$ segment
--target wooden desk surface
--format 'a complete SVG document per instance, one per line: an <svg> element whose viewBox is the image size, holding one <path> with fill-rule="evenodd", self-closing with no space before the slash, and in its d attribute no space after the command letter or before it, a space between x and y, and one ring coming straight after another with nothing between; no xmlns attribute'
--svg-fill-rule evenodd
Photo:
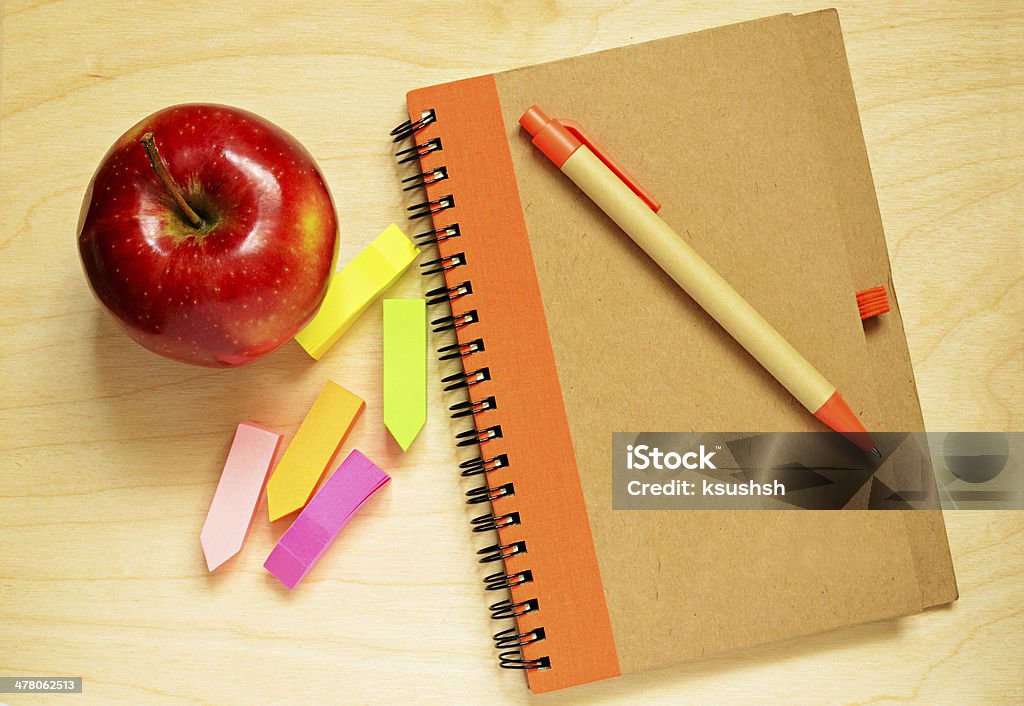
<svg viewBox="0 0 1024 706"><path fill-rule="evenodd" d="M314 365L294 343L249 369L221 373L163 361L131 343L101 314L80 272L74 234L83 191L106 147L133 122L162 106L185 101L215 101L246 107L290 129L316 155L337 198L346 261L390 222L406 223L386 132L402 118L406 89L770 14L816 9L815 3L708 2L468 3L461 10L436 3L309 2L138 3L8 0L3 9L0 145L0 329L4 340L0 369L0 675L84 675L86 694L48 699L60 703L194 704L334 702L525 703L531 700L521 674L497 669L474 552L480 543L469 533L450 441L452 428L433 398L431 419L410 452L400 455L381 423L380 302L369 310L324 361ZM1024 172L1024 23L1019 2L881 2L839 3L846 41L926 420L931 430L1023 430L1022 259ZM962 599L951 607L588 686L543 698L546 704L750 702L961 703L1024 702L1024 515L1019 512L949 512L947 523ZM327 376L365 397L368 409L350 440L393 474L395 481L361 513L300 589L288 594L261 567L282 528L258 519L243 553L215 575L206 573L198 537L236 422L248 418L291 433ZM410 273L393 290L396 296L416 296L421 283ZM0 696L8 703L43 703L48 696Z"/></svg>

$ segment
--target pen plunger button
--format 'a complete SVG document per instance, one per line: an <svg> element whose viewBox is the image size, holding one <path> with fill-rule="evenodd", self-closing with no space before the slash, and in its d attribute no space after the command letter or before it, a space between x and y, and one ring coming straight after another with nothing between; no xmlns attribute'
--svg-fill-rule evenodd
<svg viewBox="0 0 1024 706"><path fill-rule="evenodd" d="M559 168L578 149L582 146L582 142L570 132L558 120L552 120L541 110L536 106L531 106L519 120L520 125L531 135L533 144Z"/></svg>

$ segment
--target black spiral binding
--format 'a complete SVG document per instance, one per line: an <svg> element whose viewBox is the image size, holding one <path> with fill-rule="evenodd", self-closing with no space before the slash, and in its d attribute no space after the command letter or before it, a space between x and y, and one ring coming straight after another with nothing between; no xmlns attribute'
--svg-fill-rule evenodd
<svg viewBox="0 0 1024 706"><path fill-rule="evenodd" d="M450 406L451 418L473 421L473 427L455 435L459 447L477 446L481 450L478 456L459 465L462 477L484 475L485 483L466 492L468 505L489 503L499 498L516 495L514 481L493 487L486 481L487 473L510 466L509 456L505 453L488 456L484 451L489 441L502 438L501 424L482 428L474 421L480 413L498 408L499 403L493 395L477 401L461 402ZM550 656L525 659L521 647L547 639L543 626L525 633L517 633L514 627L494 634L495 647L499 650L499 666L508 669L527 670L550 669ZM484 339L477 338L471 341L443 346L437 350L441 361L462 359L463 371L441 379L446 391L472 387L491 379L489 367L472 370L465 359L486 349ZM416 143L415 137L422 129L438 120L436 110L422 111L420 118L407 120L390 132L395 144L413 137L414 145L394 153L400 165L444 149L440 136ZM491 617L496 620L512 619L540 610L538 598L515 602L509 598L490 605ZM497 515L492 511L470 520L473 532L486 532L522 524L518 511ZM510 574L504 571L490 574L483 581L487 591L505 590L532 582L534 577L531 569ZM510 557L529 553L526 540L507 544L494 544L478 551L481 563L503 562ZM433 306L473 295L473 283L467 280L455 285L438 287L427 292L427 304ZM456 206L452 193L408 207L409 217L413 219L432 217ZM467 262L465 252L457 252L451 255L438 257L421 264L421 274L427 276L442 273L464 266ZM403 189L407 191L447 180L450 176L448 166L439 166L402 179ZM481 321L475 308L460 314L451 314L431 321L434 333L459 329ZM413 236L418 246L425 246L463 237L458 223L454 222Z"/></svg>

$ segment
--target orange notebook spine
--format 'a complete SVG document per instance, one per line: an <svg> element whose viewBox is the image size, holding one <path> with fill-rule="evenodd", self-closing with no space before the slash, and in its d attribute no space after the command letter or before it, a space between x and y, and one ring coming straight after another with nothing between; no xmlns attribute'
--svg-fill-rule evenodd
<svg viewBox="0 0 1024 706"><path fill-rule="evenodd" d="M443 273L445 285L427 292L428 304L452 307L450 314L433 319L434 331L454 330L458 342L438 349L443 360L461 359L463 371L443 379L446 389L468 388L469 401L451 407L453 417L473 424L456 438L459 446L479 446L479 455L461 465L461 474L481 479L481 485L467 492L467 502L488 509L472 521L474 532L496 531L499 541L478 551L484 563L504 566L484 579L487 591L508 591L508 597L490 604L492 619L513 619L516 624L493 635L501 667L525 670L531 691L544 692L618 675L620 668L542 302L494 77L487 76L410 92L408 99L410 119L392 131L400 164L419 164L419 172L402 179L406 190L424 187L428 199L409 208L411 219L431 219L433 228L416 235L419 246L437 246L437 256L420 265L425 275Z"/></svg>

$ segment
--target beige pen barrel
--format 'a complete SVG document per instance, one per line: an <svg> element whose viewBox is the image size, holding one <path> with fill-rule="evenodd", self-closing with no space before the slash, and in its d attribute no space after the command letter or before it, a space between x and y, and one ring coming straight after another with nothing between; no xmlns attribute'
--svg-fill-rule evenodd
<svg viewBox="0 0 1024 706"><path fill-rule="evenodd" d="M562 164L561 170L602 209L624 231L691 297L724 328L797 399L813 414L837 391L821 374L675 231L649 207L584 144Z"/></svg>

